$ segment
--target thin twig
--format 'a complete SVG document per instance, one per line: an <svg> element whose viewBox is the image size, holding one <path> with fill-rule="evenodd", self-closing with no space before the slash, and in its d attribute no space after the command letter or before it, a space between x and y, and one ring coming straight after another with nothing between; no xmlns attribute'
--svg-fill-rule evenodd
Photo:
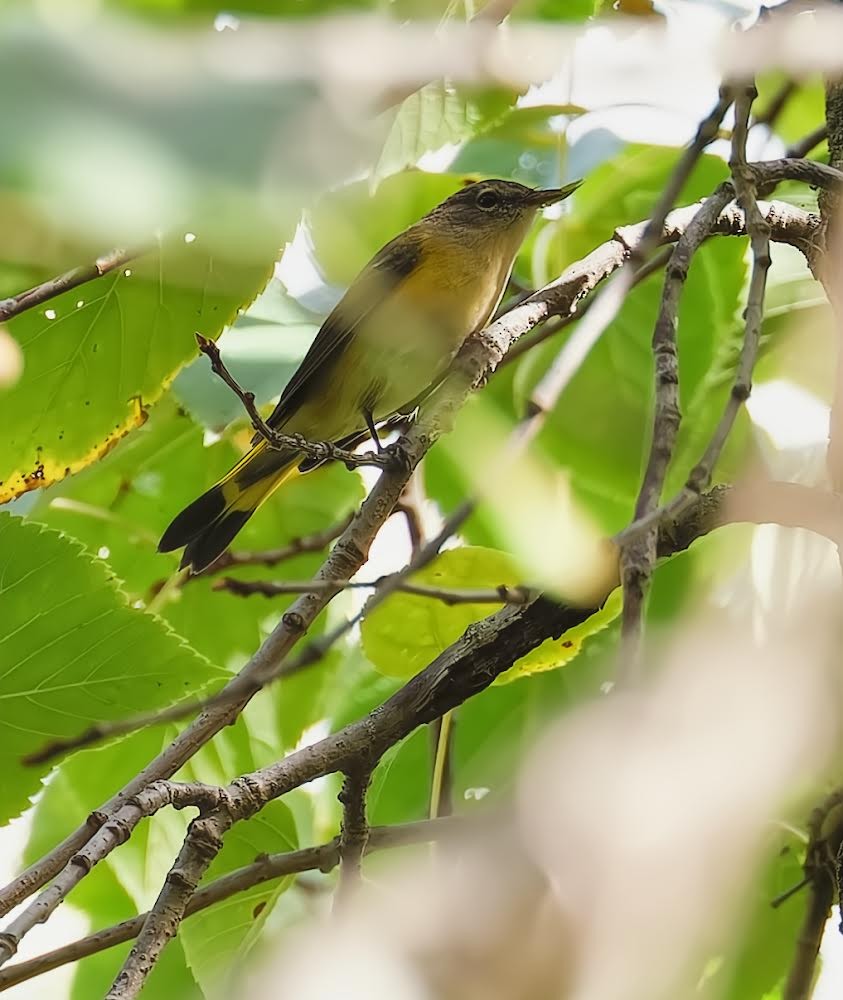
<svg viewBox="0 0 843 1000"><path fill-rule="evenodd" d="M0 322L6 321L22 313L81 285L104 275L126 264L149 251L151 247L138 247L131 249L114 249L99 257L92 264L82 265L9 298L0 300Z"/></svg>
<svg viewBox="0 0 843 1000"><path fill-rule="evenodd" d="M432 726L433 740L433 763L429 815L431 819L451 815L453 811L453 750L456 728L456 715L453 711L445 714Z"/></svg>
<svg viewBox="0 0 843 1000"><path fill-rule="evenodd" d="M820 144L827 139L828 133L828 127L824 122L801 139L789 146L785 154L787 158L804 158Z"/></svg>
<svg viewBox="0 0 843 1000"><path fill-rule="evenodd" d="M495 588L461 589L435 587L403 581L397 585L396 591L436 600L450 606L462 604L526 604L536 596L536 592L522 586L501 585ZM332 589L337 581L265 581L241 580L230 577L224 577L215 583L214 590L223 590L242 597L257 595L268 597L309 592L315 589ZM383 579L372 581L349 581L340 583L341 589L377 589Z"/></svg>
<svg viewBox="0 0 843 1000"><path fill-rule="evenodd" d="M310 458L320 461L332 460L341 462L349 469L364 466L372 466L382 469L392 468L400 458L390 447L378 452L369 451L359 454L339 447L332 442L322 441L310 441L299 434L285 434L270 427L263 419L258 411L253 393L243 389L230 373L222 360L219 349L214 341L196 331L195 336L201 353L209 357L213 371L240 399L257 434L264 439L271 448L281 450L295 450Z"/></svg>
<svg viewBox="0 0 843 1000"><path fill-rule="evenodd" d="M329 872L340 863L340 841L338 837L321 845L284 853L260 856L254 863L235 870L199 889L188 904L185 916L190 916L255 886L284 877L308 871ZM86 936L76 941L34 958L8 966L0 971L0 992L64 965L106 950L136 937L147 914L142 913L125 921ZM446 838L471 826L463 817L371 828L365 853L396 848Z"/></svg>
<svg viewBox="0 0 843 1000"><path fill-rule="evenodd" d="M361 864L369 838L369 829L366 814L366 796L371 778L374 762L367 760L364 765L348 770L338 799L343 807L343 814L340 839L340 870L334 906L343 906L361 879Z"/></svg>

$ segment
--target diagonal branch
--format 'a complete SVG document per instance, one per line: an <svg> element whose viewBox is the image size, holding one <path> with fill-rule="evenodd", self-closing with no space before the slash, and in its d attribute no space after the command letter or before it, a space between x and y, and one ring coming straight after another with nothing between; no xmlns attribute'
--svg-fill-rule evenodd
<svg viewBox="0 0 843 1000"><path fill-rule="evenodd" d="M149 251L150 247L146 246L132 249L114 249L99 257L90 264L80 266L39 284L12 297L0 300L0 322L3 322L56 297L70 290L119 268Z"/></svg>

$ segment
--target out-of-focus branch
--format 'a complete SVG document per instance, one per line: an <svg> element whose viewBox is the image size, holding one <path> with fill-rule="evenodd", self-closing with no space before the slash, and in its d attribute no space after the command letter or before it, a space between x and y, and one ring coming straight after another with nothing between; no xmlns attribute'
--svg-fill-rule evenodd
<svg viewBox="0 0 843 1000"><path fill-rule="evenodd" d="M114 249L99 257L90 264L82 265L37 285L12 297L0 300L0 322L8 320L27 310L42 304L70 290L119 268L150 250L149 246L130 249Z"/></svg>
<svg viewBox="0 0 843 1000"><path fill-rule="evenodd" d="M257 885L307 871L329 872L340 863L340 837L321 845L289 852L261 856L254 863L235 870L199 889L188 904L186 916L199 912ZM76 941L34 958L8 966L0 971L0 992L59 967L111 948L137 937L147 914L143 913L117 924L86 936ZM369 832L366 853L397 848L413 844L445 839L465 829L469 824L461 817L372 828Z"/></svg>

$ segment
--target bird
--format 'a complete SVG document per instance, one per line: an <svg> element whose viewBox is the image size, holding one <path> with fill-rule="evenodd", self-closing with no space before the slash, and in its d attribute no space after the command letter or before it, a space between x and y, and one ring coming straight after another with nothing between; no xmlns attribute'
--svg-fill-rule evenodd
<svg viewBox="0 0 843 1000"><path fill-rule="evenodd" d="M360 272L320 328L300 364L286 386L266 424L275 431L348 447L369 436L380 449L377 427L398 414L411 414L421 398L441 381L464 341L485 326L502 300L518 251L539 209L568 198L583 182L578 180L556 189L534 189L510 180L488 179L468 183L386 244ZM157 547L162 553L184 548L180 567L199 574L222 554L251 516L284 482L320 464L292 448L276 448L257 433L248 452L213 486L172 519Z"/></svg>

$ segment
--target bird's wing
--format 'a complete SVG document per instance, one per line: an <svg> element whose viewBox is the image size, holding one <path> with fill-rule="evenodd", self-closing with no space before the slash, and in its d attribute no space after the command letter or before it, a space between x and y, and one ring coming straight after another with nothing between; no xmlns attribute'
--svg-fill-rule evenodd
<svg viewBox="0 0 843 1000"><path fill-rule="evenodd" d="M325 320L301 363L284 390L279 401L267 422L272 428L280 428L306 399L316 376L324 371L326 365L336 364L350 342L357 327L385 297L392 293L412 272L421 255L422 249L421 240L409 230L399 238L388 243L363 270L334 309Z"/></svg>

